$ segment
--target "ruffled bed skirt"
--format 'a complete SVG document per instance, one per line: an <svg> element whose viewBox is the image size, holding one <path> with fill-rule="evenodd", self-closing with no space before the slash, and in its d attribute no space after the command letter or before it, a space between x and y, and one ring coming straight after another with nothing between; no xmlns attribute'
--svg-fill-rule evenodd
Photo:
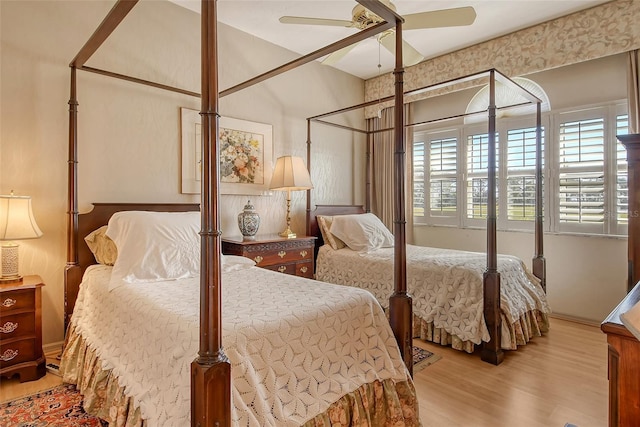
<svg viewBox="0 0 640 427"><path fill-rule="evenodd" d="M84 398L83 405L86 412L107 421L110 427L143 427L147 424L141 417L139 408L134 407L133 398L125 395L124 387L119 386L117 377L109 370L103 370L99 359L72 324L69 329L61 362L60 369L64 383L74 383ZM325 411L305 423L304 427L349 426L379 426L386 425L402 427L420 426L418 407L415 390L412 382L408 381L395 382L389 379L363 385L353 392L343 396Z"/></svg>
<svg viewBox="0 0 640 427"><path fill-rule="evenodd" d="M536 336L540 336L549 330L549 322L548 315L538 310L533 310L527 312L512 324L509 323L504 314L502 314L502 338L501 347L505 350L516 350L518 345L524 345ZM472 341L465 341L455 335L450 334L443 329L434 327L433 322L428 322L414 314L413 325L414 337L452 347L452 348L470 353L474 353L475 345Z"/></svg>

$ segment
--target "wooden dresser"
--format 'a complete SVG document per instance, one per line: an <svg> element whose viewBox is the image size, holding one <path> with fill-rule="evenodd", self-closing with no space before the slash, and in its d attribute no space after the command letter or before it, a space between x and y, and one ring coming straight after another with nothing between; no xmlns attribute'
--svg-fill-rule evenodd
<svg viewBox="0 0 640 427"><path fill-rule="evenodd" d="M623 324L619 315L627 311L640 300L640 282L632 290L601 324L602 331L606 333L608 345L609 409L609 426L631 427L640 425L640 342L634 336Z"/></svg>
<svg viewBox="0 0 640 427"><path fill-rule="evenodd" d="M259 235L253 240L245 240L241 237L233 238L222 238L222 250L223 254L244 256L255 261L257 266L287 274L310 278L314 278L314 247L316 237L301 236L294 238L284 238L277 235Z"/></svg>
<svg viewBox="0 0 640 427"><path fill-rule="evenodd" d="M21 382L35 380L45 375L46 371L45 359L42 348L42 323L41 300L41 289L44 284L39 276L24 276L22 283L0 284L0 376L9 378L15 375L19 376Z"/></svg>

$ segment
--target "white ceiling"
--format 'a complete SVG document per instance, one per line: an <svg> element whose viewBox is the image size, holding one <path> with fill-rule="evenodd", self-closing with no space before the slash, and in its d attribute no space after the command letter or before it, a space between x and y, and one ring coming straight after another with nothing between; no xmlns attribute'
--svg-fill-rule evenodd
<svg viewBox="0 0 640 427"><path fill-rule="evenodd" d="M404 31L403 38L428 59L543 22L606 2L611 0L471 0L467 1L431 0L427 1L409 0L393 0L399 15L466 6L474 6L477 16L471 26L414 30ZM285 15L350 20L352 8L358 4L355 0L314 0L280 1L218 0L218 21L303 55L355 33L357 29L351 28L309 25L281 24L279 18ZM361 42L333 67L365 79L372 78L379 74L392 71L394 64L393 56L373 38ZM200 0L169 0L199 13Z"/></svg>

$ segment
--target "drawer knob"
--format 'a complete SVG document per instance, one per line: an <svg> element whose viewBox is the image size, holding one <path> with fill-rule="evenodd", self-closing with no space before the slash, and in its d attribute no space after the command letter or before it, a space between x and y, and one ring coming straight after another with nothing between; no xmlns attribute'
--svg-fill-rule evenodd
<svg viewBox="0 0 640 427"><path fill-rule="evenodd" d="M285 266L280 266L279 268L278 266L278 271L282 273L284 273L286 271L287 267Z"/></svg>
<svg viewBox="0 0 640 427"><path fill-rule="evenodd" d="M11 307L17 303L18 302L14 299L10 298L7 298L3 301L2 305L5 307Z"/></svg>
<svg viewBox="0 0 640 427"><path fill-rule="evenodd" d="M302 273L306 273L308 269L307 266L302 266L304 267L300 267L302 268L300 269Z"/></svg>
<svg viewBox="0 0 640 427"><path fill-rule="evenodd" d="M286 256L286 252L284 251L280 251L278 254L278 255L280 258L284 258Z"/></svg>
<svg viewBox="0 0 640 427"><path fill-rule="evenodd" d="M16 330L18 327L18 323L15 323L8 321L2 326L0 326L0 332L3 333L7 334L12 332Z"/></svg>
<svg viewBox="0 0 640 427"><path fill-rule="evenodd" d="M254 262L255 260L256 264L259 264L261 261L262 263L263 257L261 256L257 256L254 258Z"/></svg>
<svg viewBox="0 0 640 427"><path fill-rule="evenodd" d="M308 252L305 250L304 250L300 252L301 257L304 258L307 256Z"/></svg>
<svg viewBox="0 0 640 427"><path fill-rule="evenodd" d="M18 350L8 349L1 355L0 356L0 361L5 361L3 362L9 361L15 358L18 354Z"/></svg>

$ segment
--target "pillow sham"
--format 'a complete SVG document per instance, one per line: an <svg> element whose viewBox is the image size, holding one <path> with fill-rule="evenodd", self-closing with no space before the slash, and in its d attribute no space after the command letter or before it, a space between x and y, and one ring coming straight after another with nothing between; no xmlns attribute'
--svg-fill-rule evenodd
<svg viewBox="0 0 640 427"><path fill-rule="evenodd" d="M113 266L117 258L117 248L114 242L106 234L107 226L105 225L95 230L85 237L84 239L87 245L93 254L96 261L100 264Z"/></svg>
<svg viewBox="0 0 640 427"><path fill-rule="evenodd" d="M362 252L366 252L385 247L393 247L394 243L394 237L376 215L369 213L364 214L344 215L334 216L330 231L333 235L340 239L350 248L355 251Z"/></svg>
<svg viewBox="0 0 640 427"><path fill-rule="evenodd" d="M117 248L118 256L114 264L109 286L111 290L123 282L130 283L152 282L179 279L198 276L200 266L200 212L165 212L125 211L115 213L109 221L106 235L113 240Z"/></svg>
<svg viewBox="0 0 640 427"><path fill-rule="evenodd" d="M325 243L330 245L333 249L337 250L346 247L346 244L340 239L336 237L330 232L330 228L334 217L330 216L317 216L317 219L319 226L321 234Z"/></svg>

